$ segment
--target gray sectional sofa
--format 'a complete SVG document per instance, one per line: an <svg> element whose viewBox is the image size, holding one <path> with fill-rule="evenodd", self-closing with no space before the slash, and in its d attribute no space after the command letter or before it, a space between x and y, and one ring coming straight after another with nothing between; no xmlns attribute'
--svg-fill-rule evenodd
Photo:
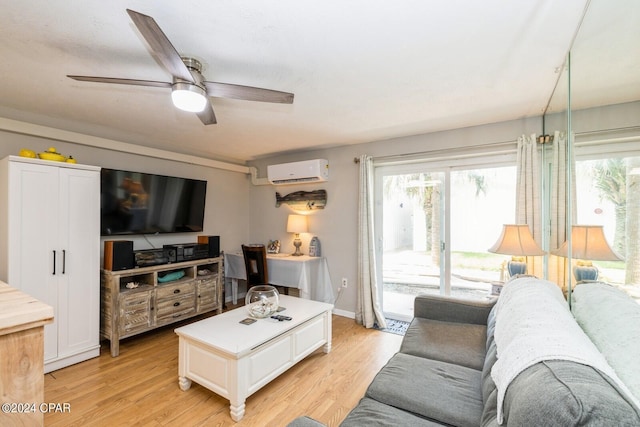
<svg viewBox="0 0 640 427"><path fill-rule="evenodd" d="M418 296L415 301L415 316L405 336L400 349L377 374L359 403L347 416L340 426L493 426L501 425L524 426L640 426L640 411L637 399L608 366L604 366L605 360L574 319L557 286L534 278L521 278L505 285L505 290L519 281L527 281L512 288L521 287L520 303L510 301L502 294L499 300L473 301L437 296ZM289 427L316 427L322 424L308 417L302 417L290 422ZM509 355L516 355L516 359L529 359L518 371L509 360ZM640 375L640 353L636 362L627 378ZM548 343L550 356L538 351L540 339ZM501 397L493 376L503 385L506 371L508 381ZM502 349L498 351L496 335L500 337ZM497 364L499 352L502 360Z"/></svg>

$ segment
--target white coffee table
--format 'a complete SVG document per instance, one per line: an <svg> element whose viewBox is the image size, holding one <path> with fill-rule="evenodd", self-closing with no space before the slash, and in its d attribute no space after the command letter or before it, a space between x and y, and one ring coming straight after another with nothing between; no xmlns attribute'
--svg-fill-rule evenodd
<svg viewBox="0 0 640 427"><path fill-rule="evenodd" d="M230 412L232 420L239 421L244 417L246 398L321 346L326 354L331 351L331 318L332 304L281 295L279 305L287 309L279 314L291 317L292 321L280 321L269 318L261 319L250 325L239 324L241 320L248 317L247 311L242 307L175 329L179 338L179 385L182 390L188 390L194 381L230 401Z"/></svg>

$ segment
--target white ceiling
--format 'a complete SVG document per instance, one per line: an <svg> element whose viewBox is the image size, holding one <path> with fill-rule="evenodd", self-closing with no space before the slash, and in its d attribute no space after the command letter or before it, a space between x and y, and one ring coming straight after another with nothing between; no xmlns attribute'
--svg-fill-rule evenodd
<svg viewBox="0 0 640 427"><path fill-rule="evenodd" d="M539 115L544 111L588 0L483 0L349 0L190 0L171 2L133 0L87 1L51 0L0 0L0 116L145 146L238 163L279 153L358 143ZM180 54L197 58L203 63L206 80L269 88L296 94L293 106L211 98L219 124L205 127L195 115L174 109L167 89L80 82L65 77L69 74L170 81L168 73L156 62L126 12L127 8L153 16Z"/></svg>

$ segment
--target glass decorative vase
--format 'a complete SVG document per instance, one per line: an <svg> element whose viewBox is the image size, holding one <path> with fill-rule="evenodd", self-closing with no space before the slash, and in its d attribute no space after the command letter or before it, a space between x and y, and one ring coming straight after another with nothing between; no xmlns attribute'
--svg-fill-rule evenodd
<svg viewBox="0 0 640 427"><path fill-rule="evenodd" d="M277 312L279 305L279 293L275 287L268 285L252 286L247 292L245 299L245 306L250 316L254 318L266 318Z"/></svg>

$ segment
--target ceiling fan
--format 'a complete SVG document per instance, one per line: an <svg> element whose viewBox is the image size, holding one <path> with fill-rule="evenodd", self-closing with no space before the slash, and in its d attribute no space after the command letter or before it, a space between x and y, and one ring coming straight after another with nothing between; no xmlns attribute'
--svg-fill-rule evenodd
<svg viewBox="0 0 640 427"><path fill-rule="evenodd" d="M172 92L172 99L175 106L186 111L195 112L205 125L216 124L216 118L209 97L217 97L276 103L293 104L294 95L290 93L260 88L233 84L206 81L201 73L202 69L201 63L197 59L186 57L181 57L153 18L127 8L127 13L165 69L174 77L172 82L166 82L120 78L99 77L72 75L66 75L74 80L117 84L170 88Z"/></svg>

